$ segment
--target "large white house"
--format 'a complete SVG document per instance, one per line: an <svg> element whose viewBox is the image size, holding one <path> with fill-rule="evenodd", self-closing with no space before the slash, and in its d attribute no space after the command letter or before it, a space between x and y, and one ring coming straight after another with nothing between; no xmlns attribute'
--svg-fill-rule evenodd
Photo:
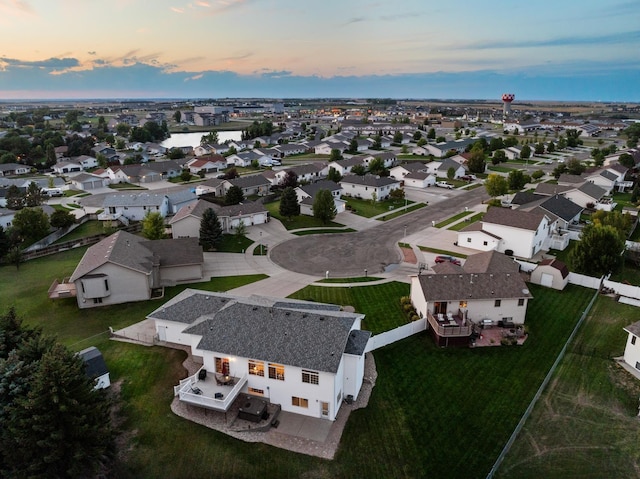
<svg viewBox="0 0 640 479"><path fill-rule="evenodd" d="M149 212L158 212L162 217L166 217L169 211L169 199L166 195L150 193L130 193L128 194L111 194L106 196L103 201L103 207L104 211L97 218L102 221L110 221L117 220L123 217L131 221L141 221Z"/></svg>
<svg viewBox="0 0 640 479"><path fill-rule="evenodd" d="M330 191L334 200L334 204L336 209L336 213L343 213L346 209L346 202L340 198L342 194L342 187L338 184L332 181L326 180L319 181L298 187L295 190L300 208L301 215L302 214L313 216L313 204L317 193L321 190L326 190Z"/></svg>
<svg viewBox="0 0 640 479"><path fill-rule="evenodd" d="M370 332L360 330L363 314L342 312L339 306L276 298L255 297L243 298L227 294L187 289L151 313L148 318L154 320L159 340L189 346L195 359L202 362L204 371L182 381L173 392L185 403L219 411L226 411L240 394L256 396L280 405L283 411L330 420L334 420L344 400L357 399L364 377L364 352L370 337Z"/></svg>
<svg viewBox="0 0 640 479"><path fill-rule="evenodd" d="M498 207L490 207L482 220L463 229L458 234L458 246L484 251L495 250L502 253L509 252L513 255L522 258L530 259L548 244L549 237L554 229L550 215L540 211L534 211L530 212Z"/></svg>
<svg viewBox="0 0 640 479"><path fill-rule="evenodd" d="M628 335L623 358L625 363L626 363L631 367L640 372L640 320L624 328Z"/></svg>

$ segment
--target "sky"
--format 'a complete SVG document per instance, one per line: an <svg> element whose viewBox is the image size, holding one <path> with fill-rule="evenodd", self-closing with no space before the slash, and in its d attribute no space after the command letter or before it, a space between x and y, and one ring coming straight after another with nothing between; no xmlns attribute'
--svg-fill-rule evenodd
<svg viewBox="0 0 640 479"><path fill-rule="evenodd" d="M497 99L505 92L515 93L517 100L597 101L640 102L640 0L538 0L524 3L511 0L258 0L0 0L0 99L183 98L267 97L272 98L354 98Z"/></svg>

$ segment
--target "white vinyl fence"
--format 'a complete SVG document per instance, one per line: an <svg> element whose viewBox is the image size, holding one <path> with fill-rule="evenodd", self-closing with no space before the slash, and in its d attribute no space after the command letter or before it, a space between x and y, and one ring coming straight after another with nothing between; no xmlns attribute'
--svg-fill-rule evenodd
<svg viewBox="0 0 640 479"><path fill-rule="evenodd" d="M422 318L420 319L386 332L373 336L369 340L364 352L369 352L395 342L406 338L410 336L426 330L427 324L426 318Z"/></svg>

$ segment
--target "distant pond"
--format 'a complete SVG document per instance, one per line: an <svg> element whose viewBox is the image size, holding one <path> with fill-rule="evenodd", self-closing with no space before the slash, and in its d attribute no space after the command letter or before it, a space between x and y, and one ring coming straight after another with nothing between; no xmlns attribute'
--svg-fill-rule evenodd
<svg viewBox="0 0 640 479"><path fill-rule="evenodd" d="M195 147L200 145L201 137L207 134L207 132L196 132L194 133L172 133L170 138L164 140L161 144L161 146L168 148L187 146ZM242 130L233 130L231 131L219 131L218 136L220 143L221 143L227 140L237 141L241 140Z"/></svg>

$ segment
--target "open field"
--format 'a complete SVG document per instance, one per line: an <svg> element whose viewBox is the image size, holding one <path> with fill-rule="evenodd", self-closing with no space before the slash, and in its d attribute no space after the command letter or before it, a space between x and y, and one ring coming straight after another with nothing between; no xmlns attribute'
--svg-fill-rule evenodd
<svg viewBox="0 0 640 479"><path fill-rule="evenodd" d="M496 476L500 478L607 478L611 479L637 477L640 454L637 447L640 437L638 410L638 398L640 394L640 382L610 359L623 354L627 334L621 329L637 319L637 308L615 302L612 298L601 296L567 352L554 377L504 461Z"/></svg>

